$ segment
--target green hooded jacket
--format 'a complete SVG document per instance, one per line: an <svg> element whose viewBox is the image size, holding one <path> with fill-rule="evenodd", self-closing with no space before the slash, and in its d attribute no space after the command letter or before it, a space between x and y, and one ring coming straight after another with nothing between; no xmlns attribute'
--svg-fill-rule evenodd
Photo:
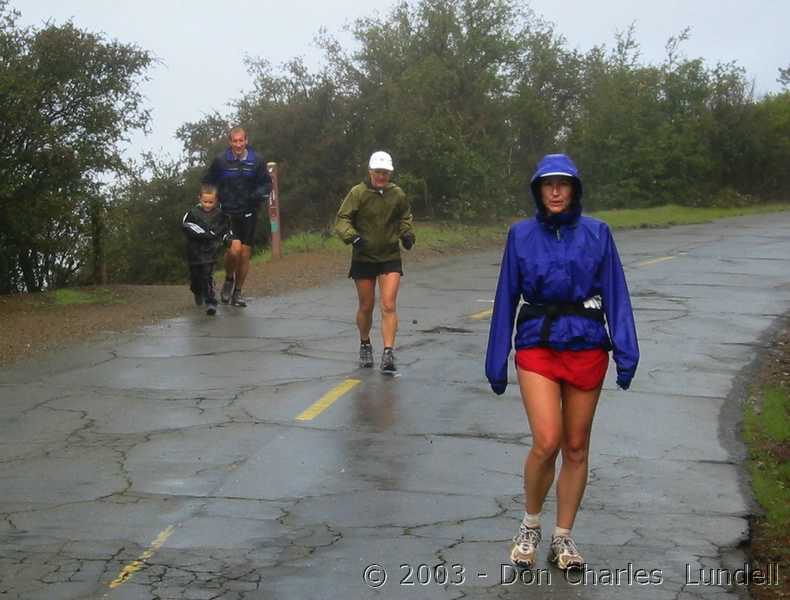
<svg viewBox="0 0 790 600"><path fill-rule="evenodd" d="M357 236L361 236L365 243L362 248L353 247L352 260L362 262L383 262L401 259L399 242L407 232L414 236L412 215L410 205L403 190L392 182L380 190L373 189L367 180L352 188L341 205L336 218L335 231L346 244L350 244Z"/></svg>

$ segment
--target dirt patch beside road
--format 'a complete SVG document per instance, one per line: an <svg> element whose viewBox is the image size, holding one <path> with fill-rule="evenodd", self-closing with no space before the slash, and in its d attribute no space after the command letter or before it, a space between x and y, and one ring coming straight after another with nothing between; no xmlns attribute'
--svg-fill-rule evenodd
<svg viewBox="0 0 790 600"><path fill-rule="evenodd" d="M169 318L175 317L189 310L196 310L186 281L183 285L115 285L102 287L108 300L101 303L57 305L49 294L18 294L0 297L0 365L9 365L26 358L32 358L46 351L65 347L77 341L81 342L103 333L128 331ZM314 287L346 277L351 253L326 252L286 255L282 259L253 264L244 289L244 294L249 298L271 296ZM412 266L433 263L452 255L502 247L502 242L471 243L462 249L442 250L416 245L412 251L403 253L405 273ZM349 297L351 303L355 297L350 282ZM80 288L89 291L97 288Z"/></svg>
<svg viewBox="0 0 790 600"><path fill-rule="evenodd" d="M66 346L70 343L87 339L101 333L127 331L184 313L189 310L196 310L187 283L181 285L116 285L103 287L108 301L99 303L56 305L49 294L23 294L0 297L0 329L2 336L0 347L0 364L7 365L24 358L31 358L42 352ZM317 254L308 253L288 256L281 260L253 265L244 292L248 298L281 294L288 291L310 288L342 276L346 268L346 257L336 254ZM89 292L97 288L83 288Z"/></svg>

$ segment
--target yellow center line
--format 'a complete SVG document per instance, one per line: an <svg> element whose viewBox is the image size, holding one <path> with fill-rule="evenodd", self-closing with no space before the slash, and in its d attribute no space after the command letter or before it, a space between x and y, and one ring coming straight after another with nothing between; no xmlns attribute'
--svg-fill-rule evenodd
<svg viewBox="0 0 790 600"><path fill-rule="evenodd" d="M492 316L493 312L493 308L490 308L483 311L468 316L469 319L477 320L481 320L488 317Z"/></svg>
<svg viewBox="0 0 790 600"><path fill-rule="evenodd" d="M124 567L116 578L108 586L113 589L118 587L130 579L132 575L141 569L146 561L151 558L156 551L162 546L174 531L174 526L171 525L160 533L151 545L151 547L145 551L134 561Z"/></svg>
<svg viewBox="0 0 790 600"><path fill-rule="evenodd" d="M636 267L640 267L647 266L667 261L672 260L677 256L665 256L667 257L662 257L654 259L644 261L636 264Z"/></svg>
<svg viewBox="0 0 790 600"><path fill-rule="evenodd" d="M316 402L296 417L296 420L305 421L311 420L320 414L335 402L339 398L361 382L361 380L353 379L348 379L325 394Z"/></svg>

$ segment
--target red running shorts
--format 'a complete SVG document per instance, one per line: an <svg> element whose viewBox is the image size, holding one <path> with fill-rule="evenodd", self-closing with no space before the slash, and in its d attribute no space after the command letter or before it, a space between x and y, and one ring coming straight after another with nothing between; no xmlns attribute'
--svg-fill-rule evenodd
<svg viewBox="0 0 790 600"><path fill-rule="evenodd" d="M608 353L600 348L584 350L566 350L562 351L539 347L516 350L515 361L518 368L539 374L558 383L566 382L575 387L585 391L590 391L599 387L602 383L608 368Z"/></svg>

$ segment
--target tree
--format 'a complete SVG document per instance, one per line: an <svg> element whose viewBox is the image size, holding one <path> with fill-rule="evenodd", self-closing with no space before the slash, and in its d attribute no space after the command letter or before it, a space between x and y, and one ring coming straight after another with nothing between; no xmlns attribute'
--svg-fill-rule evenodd
<svg viewBox="0 0 790 600"><path fill-rule="evenodd" d="M408 192L417 216L477 220L533 211L527 187L534 165L543 154L567 150L581 167L586 185L585 206L589 209L650 206L671 202L696 205L753 193L776 195L784 178L786 94L756 104L743 69L732 63L708 68L700 58L685 58L680 49L689 36L688 29L667 40L665 60L659 64L644 64L633 25L616 36L612 49L600 45L583 54L568 50L566 40L517 0L416 0L399 2L384 16L356 20L350 28L358 45L346 52L336 40L322 31L318 41L326 56L326 66L313 74L297 59L275 69L264 60L249 60L254 89L239 101L228 117L214 115L180 130L192 165L204 163L225 144L227 125L238 122L246 127L254 146L282 165L282 207L286 228L303 229L326 227L344 193L365 174L366 159L373 150L388 150L396 160L396 181Z"/></svg>
<svg viewBox="0 0 790 600"><path fill-rule="evenodd" d="M429 201L438 215L455 218L469 218L492 214L503 205L502 198L507 195L505 179L509 155L509 125L505 97L517 67L523 40L529 28L530 16L509 0L424 0L414 5L400 3L385 19L362 19L355 23L354 32L361 49L342 63L348 81L352 81L357 92L352 129L356 133L361 153L378 148L390 149L400 164L399 176L416 184L410 192L424 201L415 205L419 215Z"/></svg>
<svg viewBox="0 0 790 600"><path fill-rule="evenodd" d="M265 60L251 60L249 65L255 89L237 104L235 113L227 121L244 124L254 145L283 166L283 220L313 226L329 222L345 192L365 174L366 159L374 149L390 150L396 160L397 179L413 199L416 214L458 218L468 218L513 212L509 198L513 122L508 113L517 74L525 70L520 63L533 18L513 0L422 0L415 4L398 3L385 18L360 19L353 24L353 33L359 43L358 50L348 55L334 39L324 33L318 40L326 55L326 67L312 75L298 59L285 64L277 75ZM208 148L223 144L223 137L209 141L205 136L221 119L213 118L185 126L180 132L191 157L211 156Z"/></svg>
<svg viewBox="0 0 790 600"><path fill-rule="evenodd" d="M779 76L776 81L781 84L784 88L790 86L790 65L786 68L779 68Z"/></svg>
<svg viewBox="0 0 790 600"><path fill-rule="evenodd" d="M754 117L750 133L754 142L754 149L746 168L742 170L743 184L739 191L759 197L776 201L787 202L787 191L790 186L790 171L787 167L790 162L790 90L780 93L768 95L754 107Z"/></svg>
<svg viewBox="0 0 790 600"><path fill-rule="evenodd" d="M656 183L663 173L656 137L666 118L661 109L660 96L661 72L653 67L644 67L639 62L640 49L631 26L626 32L616 35L616 46L608 53L605 47L594 47L583 57L576 109L568 124L567 147L582 169L587 190L585 207L591 209L642 206L658 202L655 197Z"/></svg>
<svg viewBox="0 0 790 600"><path fill-rule="evenodd" d="M110 282L145 284L182 281L186 274L184 235L181 230L181 220L184 214L197 200L201 172L195 169L188 169L179 161L161 161L150 155L145 157L143 163L130 168L125 179L118 182L113 191L115 201L108 207L106 248L108 277Z"/></svg>
<svg viewBox="0 0 790 600"><path fill-rule="evenodd" d="M521 54L507 98L511 140L511 146L508 154L505 178L511 182L510 194L522 200L532 174L531 169L544 154L563 148L571 125L576 119L580 109L579 104L583 78L583 58L576 51L570 52L565 49L565 39L554 32L551 26L536 20L532 24L527 35L523 36ZM526 205L527 211L530 215L533 207L528 198Z"/></svg>
<svg viewBox="0 0 790 600"><path fill-rule="evenodd" d="M148 53L132 45L125 45L79 29L70 22L60 26L47 25L40 29L17 27L18 12L9 9L7 0L0 0L0 169L0 202L3 206L0 239L0 294L20 290L33 291L61 283L78 269L89 249L84 240L90 217L89 206L96 201L100 176L124 169L119 147L128 131L147 126L150 113L141 107L142 99L138 86L152 60Z"/></svg>
<svg viewBox="0 0 790 600"><path fill-rule="evenodd" d="M325 68L312 75L299 58L282 65L283 74L275 75L267 61L249 61L248 66L255 79L255 91L238 102L238 122L248 124L248 133L253 146L262 150L265 158L278 162L281 181L288 184L283 185L280 206L286 235L288 226L305 230L325 228L331 215L336 212L339 202L347 191L349 174L355 172L358 159L355 152L355 136L350 133L350 100ZM266 226L260 229L261 238L266 234Z"/></svg>

